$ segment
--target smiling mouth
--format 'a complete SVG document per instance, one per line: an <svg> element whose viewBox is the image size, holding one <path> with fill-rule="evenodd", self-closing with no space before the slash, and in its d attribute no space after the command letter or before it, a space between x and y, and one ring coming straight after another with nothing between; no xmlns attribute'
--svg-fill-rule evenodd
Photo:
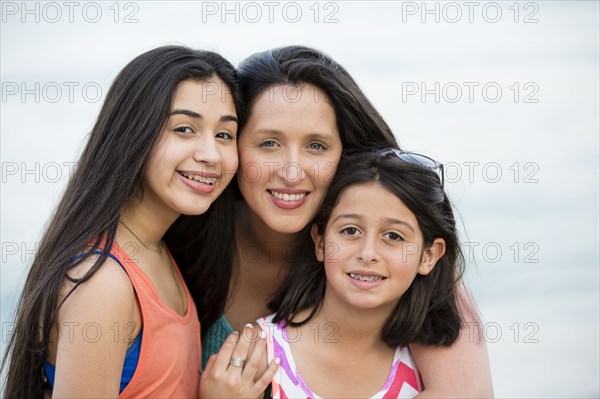
<svg viewBox="0 0 600 399"><path fill-rule="evenodd" d="M368 275L363 275L355 273L348 273L348 276L355 280L364 281L380 281L384 279L386 279L387 278L382 276Z"/></svg>
<svg viewBox="0 0 600 399"><path fill-rule="evenodd" d="M216 183L217 179L216 177L208 177L180 172L179 173L179 174L190 180L200 182L206 184L213 185Z"/></svg>
<svg viewBox="0 0 600 399"><path fill-rule="evenodd" d="M308 192L293 194L283 193L275 192L277 191L268 190L269 193L274 197L281 200L286 201L297 201L302 200L305 196L309 194Z"/></svg>

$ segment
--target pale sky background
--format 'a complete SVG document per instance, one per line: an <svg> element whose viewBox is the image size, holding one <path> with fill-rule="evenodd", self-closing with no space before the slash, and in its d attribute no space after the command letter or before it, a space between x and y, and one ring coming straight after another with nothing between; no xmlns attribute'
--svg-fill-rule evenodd
<svg viewBox="0 0 600 399"><path fill-rule="evenodd" d="M312 2L168 2L162 1L110 2L17 2L3 1L0 33L1 99L1 201L0 342L2 351L11 332L13 311L37 242L67 182L71 163L76 161L113 78L126 63L143 52L168 43L218 51L236 65L253 52L291 44L302 44L322 49L347 68L387 120L404 148L432 155L447 165L447 187L465 223L462 238L469 265L467 279L483 314L496 397L599 397L599 334L599 121L599 5L598 1L471 2Z"/></svg>

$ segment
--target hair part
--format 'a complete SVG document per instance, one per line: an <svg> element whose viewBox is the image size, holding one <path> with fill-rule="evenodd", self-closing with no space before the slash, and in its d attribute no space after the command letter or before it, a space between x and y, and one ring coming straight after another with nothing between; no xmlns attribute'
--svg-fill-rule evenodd
<svg viewBox="0 0 600 399"><path fill-rule="evenodd" d="M446 251L429 274L425 275L418 274L409 288L401 297L381 331L381 340L392 348L413 343L448 346L455 342L460 333L462 319L459 307L458 285L464 271L464 261L457 235L451 203L445 194L441 195L441 185L436 173L416 165L407 163L394 156L381 156L378 151L370 151L344 157L341 161L322 207L313 222L322 236L343 191L353 186L368 183L378 183L402 201L415 216L422 232L424 249L429 248L437 237L444 238L446 245ZM289 274L275 296L271 305L277 308L273 322L283 321L286 325L300 326L310 321L322 303L325 295L326 278L323 262L317 261L313 245L307 245L298 252ZM309 316L302 321L293 321L297 313L310 308Z"/></svg>

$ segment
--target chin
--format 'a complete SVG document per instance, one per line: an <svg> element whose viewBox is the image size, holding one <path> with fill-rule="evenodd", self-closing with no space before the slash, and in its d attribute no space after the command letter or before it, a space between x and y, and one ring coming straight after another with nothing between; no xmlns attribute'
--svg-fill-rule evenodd
<svg viewBox="0 0 600 399"><path fill-rule="evenodd" d="M284 234L294 234L298 233L304 229L308 222L304 224L302 223L285 223L281 220L277 220L276 223L268 224L268 227L272 230L277 233Z"/></svg>
<svg viewBox="0 0 600 399"><path fill-rule="evenodd" d="M179 208L180 210L179 212L183 215L192 216L196 216L201 215L207 212L210 207L212 203L208 203L206 204L195 204L186 206Z"/></svg>

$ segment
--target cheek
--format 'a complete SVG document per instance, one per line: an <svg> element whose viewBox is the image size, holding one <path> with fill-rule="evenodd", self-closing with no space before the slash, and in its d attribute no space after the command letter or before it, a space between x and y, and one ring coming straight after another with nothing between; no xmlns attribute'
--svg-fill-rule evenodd
<svg viewBox="0 0 600 399"><path fill-rule="evenodd" d="M233 147L227 149L222 152L221 156L223 169L230 180L234 176L238 168L238 154L237 150L234 145Z"/></svg>
<svg viewBox="0 0 600 399"><path fill-rule="evenodd" d="M239 159L238 174L237 176L240 186L245 183L249 183L251 184L260 181L262 174L261 168L259 163L251 150L245 148L242 143L238 143L238 151Z"/></svg>
<svg viewBox="0 0 600 399"><path fill-rule="evenodd" d="M311 176L317 185L325 190L329 188L335 174L339 158L332 158L331 160L318 162L312 165L308 170Z"/></svg>
<svg viewBox="0 0 600 399"><path fill-rule="evenodd" d="M245 162L241 162L238 169L238 182L241 188L251 189L252 187L256 187L256 183L266 182L269 178L268 169L261 167L261 163L257 162L251 161L246 160Z"/></svg>

